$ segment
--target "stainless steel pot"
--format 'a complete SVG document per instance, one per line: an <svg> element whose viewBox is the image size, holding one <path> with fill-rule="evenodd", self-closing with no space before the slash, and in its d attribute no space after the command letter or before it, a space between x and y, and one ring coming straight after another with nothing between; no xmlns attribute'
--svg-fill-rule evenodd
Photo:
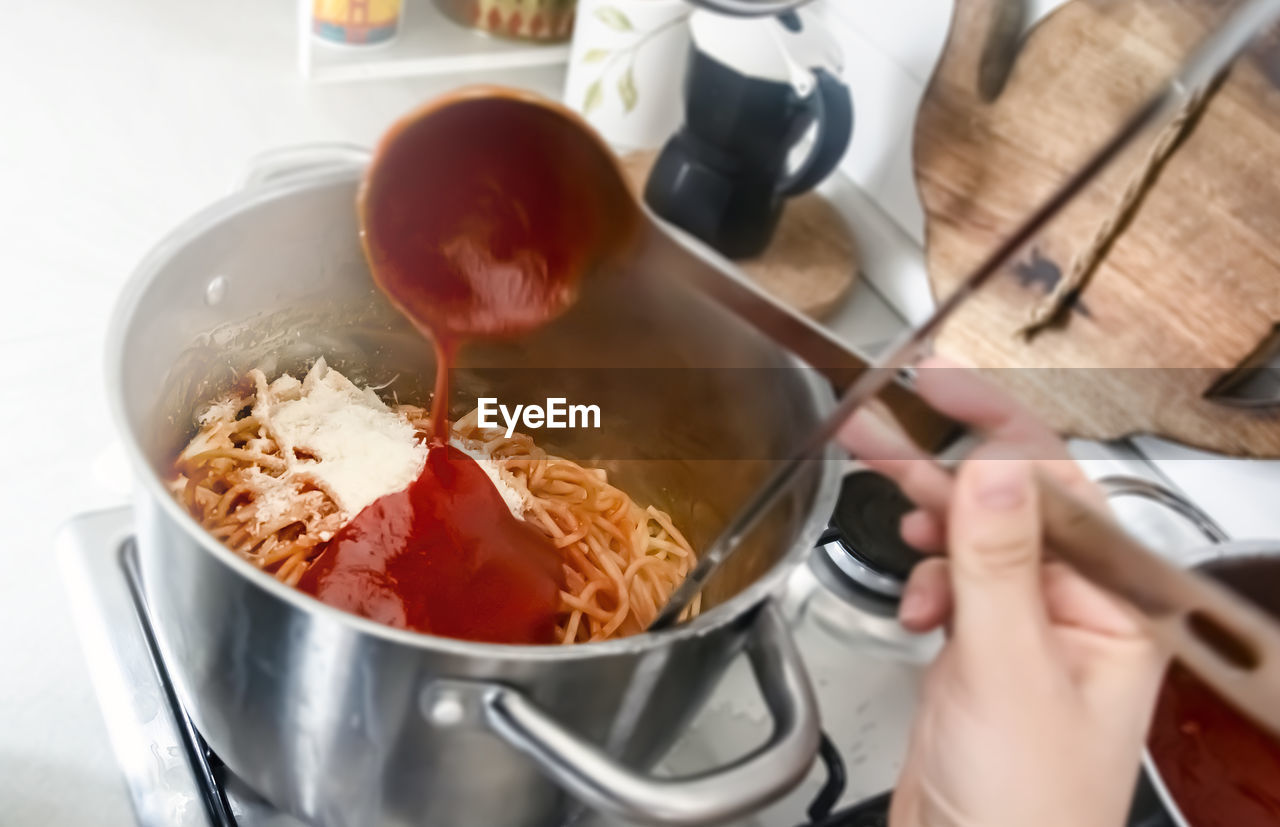
<svg viewBox="0 0 1280 827"><path fill-rule="evenodd" d="M1280 541L1234 540L1207 514L1176 492L1162 486L1143 479L1126 477L1108 477L1100 481L1109 498L1136 497L1158 503L1187 520L1210 544L1179 554L1179 563L1193 569L1213 561L1233 557L1280 556ZM1199 827L1187 819L1177 801L1166 785L1149 749L1143 749L1143 769L1167 813L1177 827Z"/></svg>
<svg viewBox="0 0 1280 827"><path fill-rule="evenodd" d="M162 485L172 458L191 433L195 408L255 363L271 370L298 370L319 354L361 382L384 383L402 399L425 399L434 369L427 346L372 288L359 247L353 206L359 159L321 151L253 176L248 188L199 213L158 245L142 263L116 309L107 350L110 400L138 479L138 545L146 595L178 693L205 739L227 766L279 807L320 825L527 825L556 823L578 802L631 819L690 824L728 820L785 792L806 774L818 746L817 712L801 663L770 601L791 568L813 545L834 505L839 473L837 461L814 462L802 483L707 592L702 616L670 632L568 647L523 647L480 644L398 631L327 607L237 558L198 526ZM624 266L591 278L577 307L550 327L522 341L473 348L458 373L462 391L511 397L556 395L601 404L604 428L552 439L551 448L604 465L625 489L668 510L696 544L709 542L747 493L832 404L827 386L738 319L694 292L662 288ZM735 763L688 778L656 778L648 771L675 740L732 659L746 653L776 725L769 741Z"/></svg>

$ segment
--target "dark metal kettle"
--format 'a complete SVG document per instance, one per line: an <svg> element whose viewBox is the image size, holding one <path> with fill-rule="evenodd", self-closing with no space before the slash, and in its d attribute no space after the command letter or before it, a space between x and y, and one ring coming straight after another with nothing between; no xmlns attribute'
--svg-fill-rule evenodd
<svg viewBox="0 0 1280 827"><path fill-rule="evenodd" d="M813 188L832 172L842 158L852 135L853 107L847 87L840 80L842 56L839 47L828 34L794 12L771 18L744 19L697 11L690 18L691 52L684 80L684 123L662 148L645 187L644 200L657 215L697 237L730 258L754 256L767 246L777 225L785 199ZM797 148L812 130L813 143L797 166L790 163Z"/></svg>

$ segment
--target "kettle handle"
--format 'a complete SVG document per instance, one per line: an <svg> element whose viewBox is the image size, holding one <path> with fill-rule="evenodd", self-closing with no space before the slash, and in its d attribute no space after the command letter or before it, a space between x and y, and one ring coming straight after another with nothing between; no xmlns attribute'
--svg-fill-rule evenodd
<svg viewBox="0 0 1280 827"><path fill-rule="evenodd" d="M671 825L698 825L728 821L754 810L792 789L811 768L820 741L819 713L801 658L777 609L769 602L759 609L745 647L762 696L774 722L774 731L765 744L726 766L687 777L654 777L627 767L565 727L533 703L522 691L502 684L463 680L434 681L423 701L429 719L438 726L463 725L480 721L514 748L530 757L541 770L577 799L593 809L625 819Z"/></svg>
<svg viewBox="0 0 1280 827"><path fill-rule="evenodd" d="M815 187L831 173L842 159L851 139L854 121L853 103L848 87L827 70L819 68L814 70L816 86L811 98L816 117L817 135L809 155L796 171L781 182L779 193L788 196L798 195Z"/></svg>

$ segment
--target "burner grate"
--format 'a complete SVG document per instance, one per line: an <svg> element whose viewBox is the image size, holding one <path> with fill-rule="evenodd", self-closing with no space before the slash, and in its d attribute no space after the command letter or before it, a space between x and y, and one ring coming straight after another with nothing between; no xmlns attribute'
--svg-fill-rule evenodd
<svg viewBox="0 0 1280 827"><path fill-rule="evenodd" d="M119 552L119 557L134 604L142 636L155 668L164 696L177 723L186 757L194 773L202 804L213 827L236 827L236 821L219 775L225 772L225 767L209 748L194 726L178 698L158 645L142 588L141 574L138 567L136 544L132 536L124 541Z"/></svg>

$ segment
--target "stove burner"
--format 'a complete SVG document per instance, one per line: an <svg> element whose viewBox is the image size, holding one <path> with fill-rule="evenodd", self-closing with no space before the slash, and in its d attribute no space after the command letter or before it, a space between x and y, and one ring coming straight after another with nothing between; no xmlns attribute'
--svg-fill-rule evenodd
<svg viewBox="0 0 1280 827"><path fill-rule="evenodd" d="M866 470L849 473L843 480L840 495L828 529L819 542L826 574L840 582L845 588L841 590L850 600L879 613L894 613L907 577L922 555L901 539L899 527L901 517L915 508L892 480L880 474Z"/></svg>

